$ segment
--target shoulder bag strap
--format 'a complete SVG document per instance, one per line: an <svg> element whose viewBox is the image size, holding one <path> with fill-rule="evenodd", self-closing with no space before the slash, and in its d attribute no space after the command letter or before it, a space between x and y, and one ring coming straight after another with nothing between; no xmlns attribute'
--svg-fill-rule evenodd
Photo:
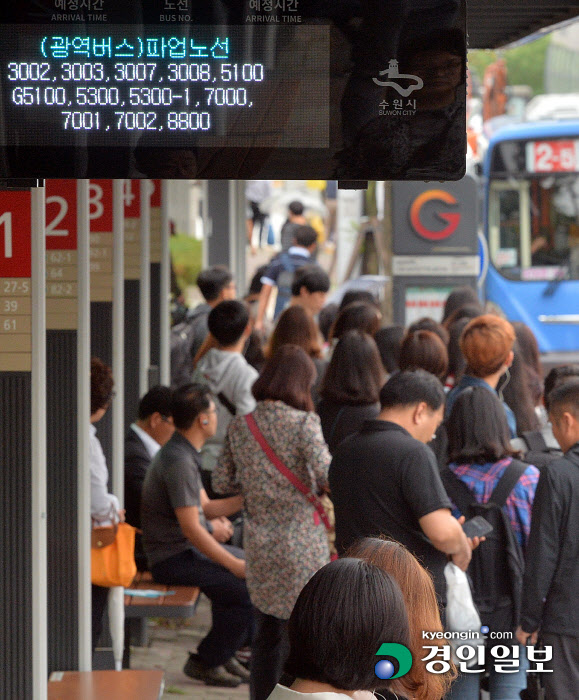
<svg viewBox="0 0 579 700"><path fill-rule="evenodd" d="M489 500L502 508L505 504L507 499L512 491L515 487L519 479L529 466L529 464L526 464L514 458L505 470L494 489Z"/></svg>
<svg viewBox="0 0 579 700"><path fill-rule="evenodd" d="M315 508L327 530L332 529L327 516L320 499L291 471L286 466L278 457L269 444L258 427L253 414L246 414L245 420L249 429L270 461L284 477L290 481L294 487L302 493L311 505Z"/></svg>

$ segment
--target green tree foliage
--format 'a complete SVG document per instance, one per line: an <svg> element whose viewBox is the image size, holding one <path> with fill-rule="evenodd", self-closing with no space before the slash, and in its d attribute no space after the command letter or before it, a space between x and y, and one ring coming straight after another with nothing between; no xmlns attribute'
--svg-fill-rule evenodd
<svg viewBox="0 0 579 700"><path fill-rule="evenodd" d="M468 62L470 70L477 75L481 86L485 69L500 57L505 59L507 66L507 79L509 85L528 85L532 88L534 95L544 93L544 70L547 50L552 37L548 35L514 48L499 51L489 50L473 50L468 52Z"/></svg>

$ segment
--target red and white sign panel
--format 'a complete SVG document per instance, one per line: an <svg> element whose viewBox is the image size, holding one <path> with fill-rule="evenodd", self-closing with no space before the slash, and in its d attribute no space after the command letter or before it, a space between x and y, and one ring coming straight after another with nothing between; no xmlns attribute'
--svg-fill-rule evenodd
<svg viewBox="0 0 579 700"><path fill-rule="evenodd" d="M0 196L0 278L31 278L31 195L29 191L1 191Z"/></svg>
<svg viewBox="0 0 579 700"><path fill-rule="evenodd" d="M125 207L124 212L126 218L133 218L138 219L140 216L140 180L136 179L124 179L124 203Z"/></svg>
<svg viewBox="0 0 579 700"><path fill-rule="evenodd" d="M150 206L153 208L157 207L161 207L161 179L154 179L150 180L151 188L151 195Z"/></svg>
<svg viewBox="0 0 579 700"><path fill-rule="evenodd" d="M32 329L31 318L32 314L31 281L31 191L1 191L0 196L0 372L31 371Z"/></svg>
<svg viewBox="0 0 579 700"><path fill-rule="evenodd" d="M526 143L526 168L528 172L537 173L579 172L579 139L576 140L534 141Z"/></svg>
<svg viewBox="0 0 579 700"><path fill-rule="evenodd" d="M46 180L46 250L77 250L77 185L76 180Z"/></svg>
<svg viewBox="0 0 579 700"><path fill-rule="evenodd" d="M91 180L89 184L89 210L90 232L112 232L113 228L113 191L112 180L109 179L105 180Z"/></svg>

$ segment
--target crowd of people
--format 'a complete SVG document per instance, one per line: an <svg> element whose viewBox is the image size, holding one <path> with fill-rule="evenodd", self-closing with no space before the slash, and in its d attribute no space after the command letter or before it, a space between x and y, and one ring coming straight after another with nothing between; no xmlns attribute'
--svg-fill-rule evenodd
<svg viewBox="0 0 579 700"><path fill-rule="evenodd" d="M384 325L379 303L369 292L348 292L339 305L325 305L330 279L314 259L315 231L297 222L292 227L293 243L252 281L250 300L237 300L232 275L220 265L201 272L198 285L205 299L172 340L173 387L153 387L142 399L126 439L125 468L126 520L140 530L135 559L161 584L198 586L212 603L212 629L185 662L184 674L210 685L233 687L249 681L251 700L274 700L384 697L411 700L477 700L481 686L489 689L491 700L516 700L533 676L542 678L548 700L574 700L579 680L579 366L556 367L544 379L535 338L526 326L486 312L473 289L459 288L448 296L441 324L427 317L406 328ZM446 638L447 562L467 572L483 628L512 636L502 647L517 662L508 673L498 670L491 636L477 670L452 652ZM102 523L120 508L106 488L108 470L91 424L92 517ZM95 357L91 366L93 424L101 418L114 397L111 370ZM375 669L383 642L409 648L413 665L403 676L381 678ZM495 529L486 538L464 533L463 524L475 512L484 512ZM93 633L98 637L106 592L93 587ZM537 643L549 648L543 674L529 665ZM265 321L270 294L276 285L279 293L273 328ZM439 668L426 663L430 639L437 637Z"/></svg>

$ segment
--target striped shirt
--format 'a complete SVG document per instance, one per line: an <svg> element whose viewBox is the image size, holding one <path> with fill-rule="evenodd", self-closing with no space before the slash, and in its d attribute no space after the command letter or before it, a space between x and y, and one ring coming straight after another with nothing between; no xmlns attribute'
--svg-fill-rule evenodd
<svg viewBox="0 0 579 700"><path fill-rule="evenodd" d="M529 465L508 497L503 508L508 517L515 535L524 553L530 532L532 505L539 477L539 471L534 465ZM476 502L484 504L488 502L494 489L505 470L512 460L509 456L495 463L477 464L462 464L450 463L449 467L470 489ZM453 513L454 517L460 517L461 513L453 503Z"/></svg>

